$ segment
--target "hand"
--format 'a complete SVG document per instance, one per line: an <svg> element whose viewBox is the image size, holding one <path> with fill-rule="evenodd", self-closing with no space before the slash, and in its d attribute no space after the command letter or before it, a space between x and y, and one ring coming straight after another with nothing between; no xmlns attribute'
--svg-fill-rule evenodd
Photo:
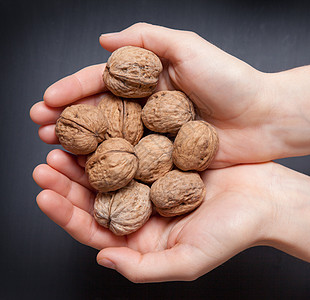
<svg viewBox="0 0 310 300"><path fill-rule="evenodd" d="M244 249L257 245L269 245L306 260L310 261L310 253L309 249L310 237L308 230L310 226L310 203L309 199L310 181L308 177L274 163L268 163L253 165L243 165L215 170L207 170L201 174L206 185L207 195L201 206L190 214L176 218L164 218L154 214L138 232L120 238L97 224L92 215L95 194L89 186L84 170L76 161L76 157L60 150L54 150L47 156L47 163L37 167L33 174L35 181L44 189L37 197L38 204L42 211L77 240L82 243L100 250L97 259L99 264L115 269L130 280L136 282L180 280L192 280L210 271Z"/></svg>
<svg viewBox="0 0 310 300"><path fill-rule="evenodd" d="M161 57L164 65L164 70L160 77L158 89L182 89L195 103L201 116L216 127L220 138L220 145L218 153L211 167L223 167L240 163L249 163L267 161L281 157L302 155L310 153L309 124L310 120L303 113L303 109L308 112L310 107L301 107L296 105L297 101L287 101L293 98L300 99L307 98L310 94L307 72L298 70L276 74L266 74L258 71L214 46L194 33L169 29L162 27L145 24L136 24L120 32L101 36L100 40L101 46L109 51L113 51L122 46L129 45L135 45L151 50ZM64 106L76 102L97 103L100 99L100 93L106 90L101 77L106 64L99 64L84 69L55 83L46 90L44 97L44 102L37 103L31 110L31 119L40 125L39 134L42 140L48 143L58 143L54 131L54 125Z"/></svg>

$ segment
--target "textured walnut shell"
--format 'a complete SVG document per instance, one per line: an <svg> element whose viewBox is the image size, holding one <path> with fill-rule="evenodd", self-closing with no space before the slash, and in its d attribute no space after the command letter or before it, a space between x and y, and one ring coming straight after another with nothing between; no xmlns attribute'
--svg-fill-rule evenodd
<svg viewBox="0 0 310 300"><path fill-rule="evenodd" d="M154 182L151 187L151 200L159 214L166 217L171 217L187 213L193 210L200 205L204 198L206 193L205 185L197 172L185 172L178 170L172 170Z"/></svg>
<svg viewBox="0 0 310 300"><path fill-rule="evenodd" d="M97 148L98 144L104 140L104 136L107 129L107 126L105 118L95 106L84 104L78 104L67 107L62 113L56 123L55 132L61 145L67 150L77 155L88 154L92 152Z"/></svg>
<svg viewBox="0 0 310 300"><path fill-rule="evenodd" d="M134 101L123 99L114 95L110 93L107 93L102 96L100 103L99 101L98 107L104 116L107 121L107 126L108 128L105 137L106 139L111 138L118 137L123 138L130 142L131 144L136 145L141 138L143 134L143 124L141 118L141 113L142 109L140 104Z"/></svg>
<svg viewBox="0 0 310 300"><path fill-rule="evenodd" d="M194 120L195 116L195 113L193 104L187 96L183 92L179 91L160 91L155 93L149 97L142 111L142 120L145 126L149 129L156 132L176 134L177 132L183 124L189 121Z"/></svg>
<svg viewBox="0 0 310 300"><path fill-rule="evenodd" d="M100 225L111 230L115 235L126 235L136 231L144 225L149 218L152 212L152 205L150 199L150 188L146 185L132 180L128 185L115 192L103 193L98 193L95 199L94 208L94 217Z"/></svg>
<svg viewBox="0 0 310 300"><path fill-rule="evenodd" d="M208 123L204 121L200 120L191 121L183 125L180 129L174 141L173 157L173 161L176 166L180 169L185 171L190 170L194 170L201 171L205 170L209 166L213 159L218 149L219 139L218 141L218 136L214 128Z"/></svg>
<svg viewBox="0 0 310 300"><path fill-rule="evenodd" d="M120 138L112 138L107 140L106 140L100 144L94 154L89 157L86 163L85 169L90 185L97 190L103 192L114 191L127 185L133 178L138 167L138 160L134 152L134 148L127 140Z"/></svg>
<svg viewBox="0 0 310 300"><path fill-rule="evenodd" d="M130 98L137 98L146 97L152 94L155 89L158 82L158 77L162 70L162 64L160 60L153 52L139 47L130 46L126 46L118 49L112 53L107 62L103 75L103 79L108 89L114 94L121 97Z"/></svg>
<svg viewBox="0 0 310 300"><path fill-rule="evenodd" d="M135 147L135 153L139 160L139 165L136 173L135 178L142 181L146 183L151 183L171 170L173 166L172 156L173 146L172 142L166 137L162 135L156 134L149 134L140 140L140 141Z"/></svg>

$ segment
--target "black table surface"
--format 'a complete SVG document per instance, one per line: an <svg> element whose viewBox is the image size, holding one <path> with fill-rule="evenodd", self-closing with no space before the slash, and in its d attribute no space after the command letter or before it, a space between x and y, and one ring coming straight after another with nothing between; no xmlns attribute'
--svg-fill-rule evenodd
<svg viewBox="0 0 310 300"><path fill-rule="evenodd" d="M192 282L179 282L134 284L114 271L98 266L95 259L97 251L77 242L44 215L36 205L35 198L40 189L32 179L32 171L35 166L44 162L48 152L57 146L43 144L37 134L38 126L32 123L29 117L29 109L36 102L41 100L45 89L53 82L86 66L107 61L109 53L100 47L98 40L100 33L118 31L134 23L142 21L174 28L194 31L219 47L264 72L276 72L310 63L310 5L305 2L293 1L217 1L155 0L110 1L100 0L38 1L0 0L1 57L0 121L1 143L1 202L0 219L1 229L0 268L1 272L0 299L198 299L310 299L310 264L269 247L255 247L242 252L211 272ZM310 176L310 156L284 159L278 162Z"/></svg>

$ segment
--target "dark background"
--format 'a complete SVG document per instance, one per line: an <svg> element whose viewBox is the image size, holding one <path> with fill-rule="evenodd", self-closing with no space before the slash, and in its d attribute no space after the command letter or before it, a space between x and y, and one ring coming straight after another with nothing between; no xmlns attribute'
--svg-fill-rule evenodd
<svg viewBox="0 0 310 300"><path fill-rule="evenodd" d="M296 1L285 2L265 1L206 1L184 0L84 1L6 1L0 0L0 7L0 66L1 86L0 90L1 180L0 240L1 244L0 260L1 266L0 299L197 299L310 299L310 264L304 262L271 248L257 247L244 251L221 266L193 282L181 282L142 284L133 284L114 271L98 266L95 260L97 251L78 243L45 216L36 205L35 198L40 189L31 178L33 168L40 163L44 163L47 152L56 147L42 143L37 136L38 126L32 123L29 117L29 108L42 98L44 91L51 83L88 65L105 62L109 54L99 46L98 39L101 33L120 30L138 21L143 21L174 28L194 31L219 47L262 71L274 72L310 63L310 5ZM279 162L310 176L310 157L284 159Z"/></svg>

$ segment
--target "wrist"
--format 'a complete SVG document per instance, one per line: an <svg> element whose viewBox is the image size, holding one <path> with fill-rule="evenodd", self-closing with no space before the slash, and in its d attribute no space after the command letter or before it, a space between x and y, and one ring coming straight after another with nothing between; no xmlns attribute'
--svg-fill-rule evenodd
<svg viewBox="0 0 310 300"><path fill-rule="evenodd" d="M309 85L310 81L305 79L310 77L310 70L304 70L305 67L282 72L269 74L263 72L263 81L264 88L263 97L269 108L269 114L266 118L266 127L270 138L272 151L273 155L272 159L276 159L285 157L306 155L310 154L310 92ZM306 76L305 72L309 74Z"/></svg>
<svg viewBox="0 0 310 300"><path fill-rule="evenodd" d="M269 202L269 212L266 216L265 223L257 244L270 246L307 261L310 261L310 238L309 234L310 222L310 177L277 164L273 164L269 192L267 199Z"/></svg>

